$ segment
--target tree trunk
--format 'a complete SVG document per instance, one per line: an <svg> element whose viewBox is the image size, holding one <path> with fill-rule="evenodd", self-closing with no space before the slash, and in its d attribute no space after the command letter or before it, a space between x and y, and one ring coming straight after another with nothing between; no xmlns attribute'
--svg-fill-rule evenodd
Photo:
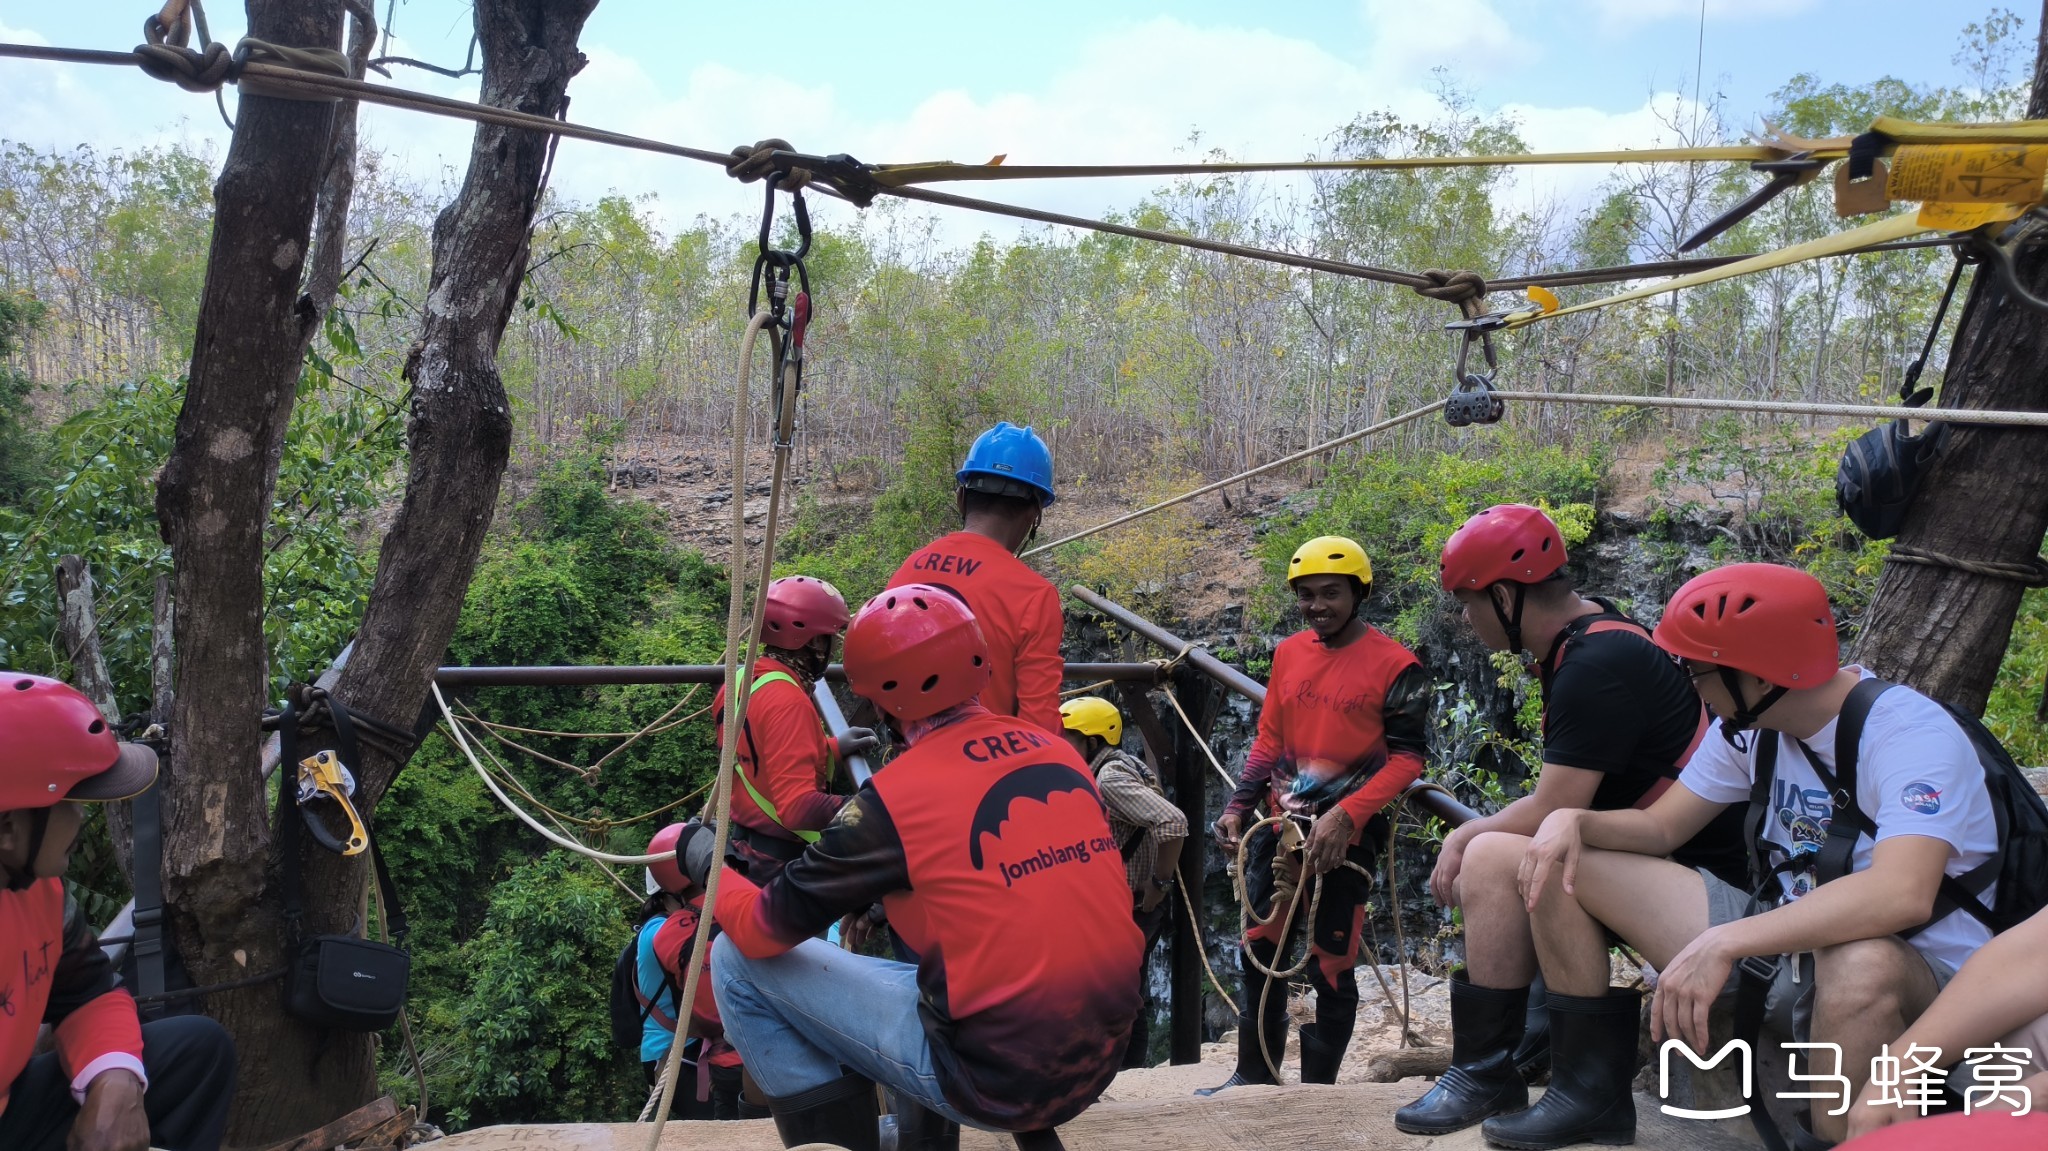
<svg viewBox="0 0 2048 1151"><path fill-rule="evenodd" d="M174 563L176 693L158 692L170 704L171 749L160 786L165 839L163 873L170 937L198 983L229 981L282 967L285 952L271 871L269 804L260 768L257 717L269 695L267 650L263 632L263 549L279 459L307 349L335 296L353 180L355 105L243 95L235 136L215 190L215 225L184 403L158 491L158 516ZM211 996L206 1007L236 1036L242 1077L229 1139L238 1144L270 1142L354 1107L375 1078L368 1039L348 1043L302 1028L280 1015L275 984ZM284 0L248 0L250 36L294 47L337 48L345 7L358 14L350 58L365 59L375 34L367 3L305 4ZM313 275L306 274L317 219L322 220Z"/></svg>
<svg viewBox="0 0 2048 1151"><path fill-rule="evenodd" d="M1886 565L1854 654L1876 672L1981 714L2006 650L2024 588L2018 583L1947 568L1894 562ZM2048 523L2048 452L2038 429L1954 427L1945 454L1927 476L1897 542L1963 560L2026 562L2038 555ZM2016 298L1995 274L1980 266L1974 277L1948 362L1941 399L1942 407L2041 409L2040 382L2048 376L2048 319ZM2037 243L2015 254L2017 276L2038 295L2048 288L2048 247ZM2027 116L2048 117L2048 24L2044 24Z"/></svg>

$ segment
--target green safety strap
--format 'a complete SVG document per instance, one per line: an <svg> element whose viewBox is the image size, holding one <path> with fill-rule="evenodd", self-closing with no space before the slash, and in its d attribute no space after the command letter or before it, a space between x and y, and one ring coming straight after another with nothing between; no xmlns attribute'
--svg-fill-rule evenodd
<svg viewBox="0 0 2048 1151"><path fill-rule="evenodd" d="M802 842L809 844L817 842L821 836L820 832L789 829L783 822L774 803L759 790L750 778L744 764L736 763L735 768L737 777L747 793L760 810L779 826ZM767 684L783 681L802 690L795 678L786 672L774 671L755 679L751 684L748 693L749 698ZM743 720L743 728L746 732L751 750L753 745L750 731ZM753 755L758 760L758 750Z"/></svg>

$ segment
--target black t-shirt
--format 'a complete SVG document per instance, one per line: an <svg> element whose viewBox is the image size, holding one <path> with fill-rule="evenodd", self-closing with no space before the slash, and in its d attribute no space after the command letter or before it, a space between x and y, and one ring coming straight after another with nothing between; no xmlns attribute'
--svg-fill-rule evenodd
<svg viewBox="0 0 2048 1151"><path fill-rule="evenodd" d="M1596 620L1626 618L1604 614L1573 622L1559 663L1544 674L1543 762L1602 773L1591 806L1596 811L1633 807L1661 779L1675 779L1701 725L1702 704L1679 663L1633 629L1586 630ZM1672 856L1680 864L1706 868L1738 888L1747 888L1748 857L1743 845L1743 809L1735 804L1722 812Z"/></svg>

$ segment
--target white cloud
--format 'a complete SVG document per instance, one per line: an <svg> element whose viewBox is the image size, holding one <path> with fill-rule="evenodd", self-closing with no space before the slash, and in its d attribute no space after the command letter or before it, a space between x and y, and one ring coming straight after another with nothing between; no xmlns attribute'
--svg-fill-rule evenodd
<svg viewBox="0 0 2048 1151"><path fill-rule="evenodd" d="M1437 112L1430 69L1442 63L1458 70L1506 67L1531 55L1487 0L1444 0L1401 8L1392 0L1360 0L1356 47L1342 42L1342 28L1320 42L1247 27L1198 26L1169 17L1111 26L1082 39L1031 88L978 95L954 88L933 92L908 108L869 110L825 78L799 83L782 72L752 72L717 62L679 74L653 71L636 45L588 42L588 65L570 85L571 118L581 123L714 150L776 134L811 152L847 152L869 161L980 160L1005 152L1012 162L1165 162L1215 147L1243 158L1295 159L1317 150L1326 136L1361 113L1384 110L1419 120ZM211 141L224 150L228 137L207 97L186 95L130 70L0 62L0 105L13 113L3 134L45 147L130 147L171 138ZM653 197L656 216L671 228L701 215L728 220L758 211L758 191L737 186L715 166L565 139L552 178L563 195L586 202L608 193ZM473 130L466 122L366 106L361 113L365 140L386 154L386 166L433 187L461 176ZM1511 107L1534 148L1647 146L1659 136L1648 106L1612 114L1591 108ZM1091 216L1132 205L1159 181L1127 179L960 186L961 193ZM1605 170L1575 169L1517 176L1514 203L1581 199ZM998 218L943 210L938 239L957 246L982 232L1011 237L1022 225ZM435 94L474 99L478 84L400 68L392 82ZM852 209L829 202L816 207L821 221L845 221ZM6 39L36 39L32 31L0 29ZM418 55L401 41L391 51Z"/></svg>
<svg viewBox="0 0 2048 1151"><path fill-rule="evenodd" d="M1372 41L1369 59L1374 73L1413 82L1421 80L1439 67L1467 75L1498 72L1528 63L1535 54L1535 44L1518 38L1488 0L1434 0L1428 4L1407 0L1364 0L1363 13Z"/></svg>

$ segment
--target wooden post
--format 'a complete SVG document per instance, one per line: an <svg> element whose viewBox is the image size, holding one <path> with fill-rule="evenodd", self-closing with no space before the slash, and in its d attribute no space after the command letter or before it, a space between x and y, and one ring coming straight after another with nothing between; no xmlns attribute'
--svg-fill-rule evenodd
<svg viewBox="0 0 2048 1151"><path fill-rule="evenodd" d="M1211 770L1199 741L1205 740L1219 710L1219 687L1199 670L1185 664L1175 670L1171 689L1200 732L1199 738L1180 724L1174 732L1170 794L1187 819L1190 840L1181 857L1179 881L1194 911L1191 919L1183 907L1171 952L1171 993L1170 1062L1175 1065L1199 1062L1204 1038L1202 932L1205 917L1204 882L1208 840L1206 782Z"/></svg>

